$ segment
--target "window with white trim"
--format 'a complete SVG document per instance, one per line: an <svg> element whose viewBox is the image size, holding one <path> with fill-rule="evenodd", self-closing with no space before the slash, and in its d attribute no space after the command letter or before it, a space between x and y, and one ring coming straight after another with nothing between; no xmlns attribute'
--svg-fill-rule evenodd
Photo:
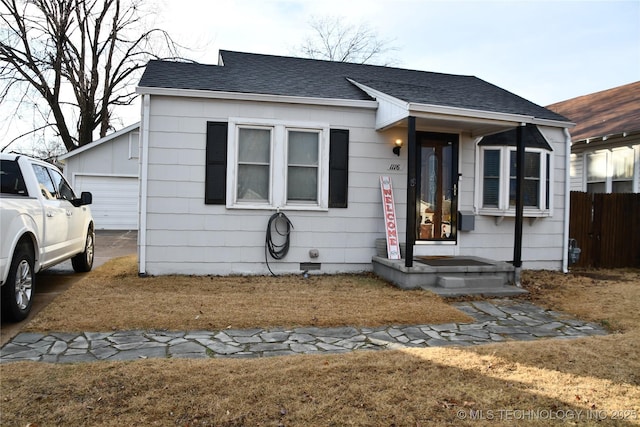
<svg viewBox="0 0 640 427"><path fill-rule="evenodd" d="M482 214L509 215L515 214L516 191L516 148L509 146L480 146L480 190L481 198L479 209ZM543 216L548 215L551 208L551 184L552 158L551 153L547 150L535 148L525 148L524 181L522 188L525 216Z"/></svg>
<svg viewBox="0 0 640 427"><path fill-rule="evenodd" d="M553 160L552 149L548 142L537 126L531 124L484 137L478 142L476 187L477 189L476 204L479 214L502 216L515 216L517 173L516 165L518 132L520 132L521 142L524 147L524 181L521 189L523 198L523 205L524 215L528 217L539 217L550 216L552 211L552 204Z"/></svg>
<svg viewBox="0 0 640 427"><path fill-rule="evenodd" d="M287 181L287 202L317 203L318 199L318 187L320 166L319 161L320 131L298 130L288 130L287 147L288 152Z"/></svg>
<svg viewBox="0 0 640 427"><path fill-rule="evenodd" d="M131 132L129 135L129 159L135 159L139 158L140 145L139 142L139 132Z"/></svg>
<svg viewBox="0 0 640 427"><path fill-rule="evenodd" d="M607 169L607 151L599 151L601 152L590 153L586 155L586 168L587 192L594 193L606 193Z"/></svg>
<svg viewBox="0 0 640 427"><path fill-rule="evenodd" d="M269 195L271 168L271 150L272 128L238 127L238 140L236 200L240 202L268 202L270 199Z"/></svg>
<svg viewBox="0 0 640 427"><path fill-rule="evenodd" d="M262 120L236 119L229 121L229 135L235 149L229 150L229 166L227 172L228 192L231 196L227 201L227 207L234 208L272 209L276 208L299 209L328 209L329 169L329 125L302 123L275 122Z"/></svg>
<svg viewBox="0 0 640 427"><path fill-rule="evenodd" d="M546 163L545 160L545 153L541 150L530 149L525 150L524 167L524 180L522 189L523 197L523 204L525 208L531 208L546 209L548 205L549 185L549 172L550 154L546 153ZM510 150L510 180L509 203L509 207L515 207L516 201L516 185L517 181L516 154L515 150ZM543 161L547 165L543 167Z"/></svg>
<svg viewBox="0 0 640 427"><path fill-rule="evenodd" d="M621 147L609 150L602 150L585 154L586 174L586 191L592 193L622 193L633 192L634 162L635 153L633 149L628 147Z"/></svg>

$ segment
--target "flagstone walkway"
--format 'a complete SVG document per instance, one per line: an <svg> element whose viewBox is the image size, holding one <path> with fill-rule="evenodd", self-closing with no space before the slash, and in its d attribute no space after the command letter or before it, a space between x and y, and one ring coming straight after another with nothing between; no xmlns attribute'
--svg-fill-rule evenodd
<svg viewBox="0 0 640 427"><path fill-rule="evenodd" d="M461 302L453 305L476 320L472 323L400 326L391 326L372 328L340 327L325 328L309 327L286 329L228 329L217 331L179 331L147 330L71 333L20 333L0 349L0 363L19 361L33 361L67 363L76 362L131 360L151 358L243 358L304 354L324 354L350 352L356 350L376 350L401 347L467 346L512 340L528 341L551 338L565 339L606 334L605 330L597 324L580 321L562 313L543 309L530 303L505 299L486 301Z"/></svg>

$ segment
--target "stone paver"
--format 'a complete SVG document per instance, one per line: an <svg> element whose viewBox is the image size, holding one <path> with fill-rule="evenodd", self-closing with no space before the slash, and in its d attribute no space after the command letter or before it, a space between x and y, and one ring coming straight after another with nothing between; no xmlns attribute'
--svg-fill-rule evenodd
<svg viewBox="0 0 640 427"><path fill-rule="evenodd" d="M411 347L464 346L516 340L526 341L554 338L566 339L607 334L600 325L573 319L562 313L543 309L530 303L505 299L455 303L456 307L476 320L471 323L451 323L435 325L394 325L372 328L338 327L326 328L310 327L287 329L230 329L219 331L181 331L145 330L76 333L54 332L49 334L33 333L20 333L0 350L0 364L15 361L33 361L67 363L108 360L130 360L152 358L243 358L288 355L341 353L359 350L375 350Z"/></svg>

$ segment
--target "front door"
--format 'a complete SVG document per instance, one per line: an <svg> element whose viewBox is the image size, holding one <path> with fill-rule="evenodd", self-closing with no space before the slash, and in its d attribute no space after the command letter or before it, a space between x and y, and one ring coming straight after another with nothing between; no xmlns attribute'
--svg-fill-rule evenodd
<svg viewBox="0 0 640 427"><path fill-rule="evenodd" d="M428 132L417 132L418 163L417 174L418 178L417 207L417 214L416 241L456 241L457 235L457 197L458 175L458 135Z"/></svg>

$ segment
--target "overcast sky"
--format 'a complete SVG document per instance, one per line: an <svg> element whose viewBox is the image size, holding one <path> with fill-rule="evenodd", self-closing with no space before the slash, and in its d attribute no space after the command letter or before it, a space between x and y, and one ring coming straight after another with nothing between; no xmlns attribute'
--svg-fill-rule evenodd
<svg viewBox="0 0 640 427"><path fill-rule="evenodd" d="M165 0L161 17L170 33L187 45L199 49L191 53L192 58L204 63L216 63L219 49L278 55L291 55L310 32L309 19L313 16L340 16L352 24L365 22L399 50L391 53L401 68L476 76L544 106L559 101L640 80L640 0L612 1L483 1L367 0Z"/></svg>
<svg viewBox="0 0 640 427"><path fill-rule="evenodd" d="M312 31L309 24L311 17L337 16L354 25L365 23L397 50L389 54L398 67L428 71L476 76L543 106L556 102L618 86L640 80L640 0L507 1L357 0L148 0L148 4L159 8L156 25L168 31L174 39L192 50L185 55L202 63L217 64L218 49L277 55L292 55ZM6 140L20 128L28 129L31 124L26 114L22 123L15 119L0 124L0 139ZM115 113L120 119L115 125L124 127L139 120L138 102L133 106Z"/></svg>

